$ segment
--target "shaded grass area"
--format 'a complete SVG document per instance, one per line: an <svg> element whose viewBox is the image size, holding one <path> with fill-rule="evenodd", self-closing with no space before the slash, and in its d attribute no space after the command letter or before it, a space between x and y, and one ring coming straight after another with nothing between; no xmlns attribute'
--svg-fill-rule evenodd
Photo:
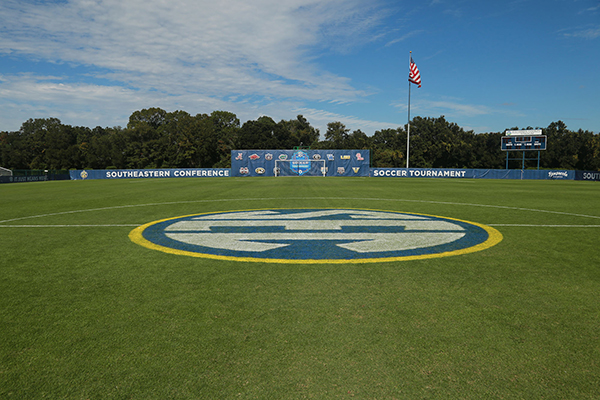
<svg viewBox="0 0 600 400"><path fill-rule="evenodd" d="M129 227L20 228L0 227L0 332L0 398L136 399L295 398L438 399L522 398L589 399L600 398L600 275L597 239L600 228L499 227L505 240L484 252L439 259L356 265L288 265L216 261L171 255L142 248L128 241ZM363 208L426 213L487 224L600 225L599 186L589 182L332 179L315 178L227 179L49 182L0 186L0 221L0 225L141 224L158 219L203 212L268 208Z"/></svg>

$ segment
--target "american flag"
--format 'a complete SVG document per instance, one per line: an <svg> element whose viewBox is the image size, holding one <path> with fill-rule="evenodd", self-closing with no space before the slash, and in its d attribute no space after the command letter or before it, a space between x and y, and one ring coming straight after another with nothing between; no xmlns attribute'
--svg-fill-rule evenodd
<svg viewBox="0 0 600 400"><path fill-rule="evenodd" d="M418 85L419 88L421 88L421 79L420 74L418 68L414 62L411 57L410 61L409 82L413 83Z"/></svg>

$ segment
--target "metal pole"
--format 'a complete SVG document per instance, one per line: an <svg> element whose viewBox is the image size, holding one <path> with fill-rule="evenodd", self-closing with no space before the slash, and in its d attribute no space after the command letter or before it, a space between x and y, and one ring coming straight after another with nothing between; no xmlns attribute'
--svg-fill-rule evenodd
<svg viewBox="0 0 600 400"><path fill-rule="evenodd" d="M411 88L411 84L410 79L408 83L409 88L408 103L408 116L407 135L407 139L406 160L406 167L408 170L409 166L409 162L410 144L410 106ZM412 51L410 51L409 54L409 77L410 75L410 67L411 55Z"/></svg>

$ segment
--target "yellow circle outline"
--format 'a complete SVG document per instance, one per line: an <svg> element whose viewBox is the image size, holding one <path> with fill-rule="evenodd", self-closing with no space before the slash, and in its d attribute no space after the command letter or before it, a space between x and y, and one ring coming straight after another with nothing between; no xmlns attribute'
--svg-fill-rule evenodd
<svg viewBox="0 0 600 400"><path fill-rule="evenodd" d="M218 260L246 262L278 263L285 264L349 264L385 262L418 260L445 257L472 253L484 250L494 246L503 240L503 235L497 230L486 225L464 220L427 214L384 210L343 208L338 208L345 210L356 210L386 212L415 215L438 218L462 222L479 227L485 230L489 236L487 240L477 245L462 249L440 253L408 256L376 258L348 259L307 259L303 260L293 259L279 259L246 257L224 256L180 250L155 244L149 241L143 237L144 230L153 225L163 222L176 219L202 215L217 214L250 211L283 210L276 208L270 208L266 209L236 210L211 212L186 215L158 220L140 226L135 228L128 234L131 241L146 248L171 254ZM318 208L321 209L339 209L337 208ZM284 208L287 210L295 208Z"/></svg>

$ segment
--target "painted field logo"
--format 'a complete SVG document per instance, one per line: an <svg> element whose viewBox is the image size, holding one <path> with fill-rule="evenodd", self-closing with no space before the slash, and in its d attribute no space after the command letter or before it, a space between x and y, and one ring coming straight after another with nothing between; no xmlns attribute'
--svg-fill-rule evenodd
<svg viewBox="0 0 600 400"><path fill-rule="evenodd" d="M502 235L491 227L466 221L427 215L384 211L344 209L274 209L213 213L178 217L152 222L134 229L129 235L132 241L148 248L174 254L225 260L290 263L356 263L409 260L450 256L481 251L502 241Z"/></svg>

